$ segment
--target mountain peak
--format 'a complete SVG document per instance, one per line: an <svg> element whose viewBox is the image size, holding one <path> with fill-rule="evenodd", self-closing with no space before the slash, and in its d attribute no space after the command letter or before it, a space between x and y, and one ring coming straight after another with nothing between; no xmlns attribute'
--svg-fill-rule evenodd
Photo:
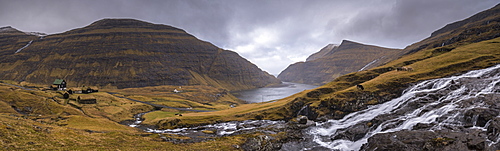
<svg viewBox="0 0 500 151"><path fill-rule="evenodd" d="M351 49L357 48L365 46L370 46L368 45L367 45L360 43L352 41L347 40L343 40L339 46L338 45L338 50L342 50Z"/></svg>
<svg viewBox="0 0 500 151"><path fill-rule="evenodd" d="M154 24L150 23L147 22L134 19L115 19L105 18L107 19L103 19L96 21L89 25L90 26L105 26L112 27L129 26L149 26Z"/></svg>
<svg viewBox="0 0 500 151"><path fill-rule="evenodd" d="M328 44L328 45L324 47L319 51L309 56L306 60L307 61L311 61L322 57L333 52L338 46L339 45L333 44Z"/></svg>
<svg viewBox="0 0 500 151"><path fill-rule="evenodd" d="M341 46L345 46L360 45L364 45L364 44L352 41L348 40L343 40L340 45Z"/></svg>
<svg viewBox="0 0 500 151"><path fill-rule="evenodd" d="M0 27L0 33L15 33L20 32L20 31L10 26L5 26L7 27Z"/></svg>
<svg viewBox="0 0 500 151"><path fill-rule="evenodd" d="M75 29L64 33L68 34L81 33L82 33L94 30L104 29L104 30L108 29L119 28L131 28L142 29L163 30L178 31L182 33L186 33L184 30L170 26L167 25L157 24L152 23L134 19L113 19L105 18L107 19L102 19L94 22L89 25L82 28ZM129 32L131 31L126 31Z"/></svg>
<svg viewBox="0 0 500 151"><path fill-rule="evenodd" d="M146 28L158 30L177 30L184 31L184 30L170 26L161 24L156 24L144 21L133 19L113 19L105 18L107 19L102 19L94 22L85 28L96 28L100 29L119 28Z"/></svg>

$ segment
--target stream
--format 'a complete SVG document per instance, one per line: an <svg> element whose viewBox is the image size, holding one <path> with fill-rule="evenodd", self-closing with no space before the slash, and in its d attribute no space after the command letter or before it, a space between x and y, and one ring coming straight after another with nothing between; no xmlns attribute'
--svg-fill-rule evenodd
<svg viewBox="0 0 500 151"><path fill-rule="evenodd" d="M286 144L282 147L292 150L298 150L292 148L303 148L301 150L317 149L342 150L360 150L363 145L367 144L370 138L378 134L382 134L407 130L416 130L437 132L442 131L461 133L479 131L485 141L486 148L490 147L495 149L494 145L499 145L500 137L498 131L489 132L488 129L493 129L499 125L489 124L495 119L500 120L499 112L500 110L499 98L500 100L500 64L486 69L471 71L462 75L423 81L411 87L404 91L401 97L392 100L378 105L372 106L365 110L352 113L339 120L329 120L325 122L317 122L316 125L305 130L306 135L305 141ZM370 127L365 126L369 123L374 125ZM389 139L397 139L398 135L394 135L395 138ZM484 115L486 113L492 115Z"/></svg>
<svg viewBox="0 0 500 151"><path fill-rule="evenodd" d="M468 144L467 148L471 149L470 142L481 142L477 144L471 146L487 150L494 150L499 148L500 136L499 132L500 126L500 65L484 69L471 71L461 75L423 81L416 84L406 89L400 97L381 104L371 106L367 109L352 113L339 120L330 120L322 122L316 122L298 131L301 135L301 140L286 142L281 145L281 150L360 150L372 150L378 148L366 148L375 145L388 145L380 143L371 143L369 142L388 141L402 142L397 138L411 136L410 131L438 133L444 136L456 136L449 141L461 141L452 145ZM216 135L221 136L237 134L247 131L257 131L271 134L280 132L266 132L268 127L279 125L284 125L285 121L251 120L247 121L237 121L207 125L188 128L182 128L162 130L147 128L141 128L148 132L161 134L165 133L186 136L199 136L199 138ZM130 126L140 127L140 116L138 116L136 122ZM393 132L390 138L381 137ZM202 132L209 129L213 134ZM257 94L260 89L251 93ZM280 130L287 130L283 126ZM372 137L378 137L372 141ZM415 150L422 150L421 147Z"/></svg>

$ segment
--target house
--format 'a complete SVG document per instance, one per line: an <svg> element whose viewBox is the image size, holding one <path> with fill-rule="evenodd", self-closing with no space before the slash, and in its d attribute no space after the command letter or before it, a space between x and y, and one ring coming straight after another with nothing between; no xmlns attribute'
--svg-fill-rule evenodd
<svg viewBox="0 0 500 151"><path fill-rule="evenodd" d="M91 93L98 92L98 89L95 87L85 87L87 88L82 88L82 93L86 94Z"/></svg>
<svg viewBox="0 0 500 151"><path fill-rule="evenodd" d="M78 94L87 94L96 92L100 92L99 91L97 87L82 87L78 88L72 88L68 90L68 93L73 94L71 93Z"/></svg>
<svg viewBox="0 0 500 151"><path fill-rule="evenodd" d="M77 101L78 103L83 104L96 104L97 102L96 98L94 96L90 95L80 95L79 97L78 95Z"/></svg>
<svg viewBox="0 0 500 151"><path fill-rule="evenodd" d="M51 87L53 90L65 90L66 88L66 84L65 80L61 79L56 79L53 83Z"/></svg>

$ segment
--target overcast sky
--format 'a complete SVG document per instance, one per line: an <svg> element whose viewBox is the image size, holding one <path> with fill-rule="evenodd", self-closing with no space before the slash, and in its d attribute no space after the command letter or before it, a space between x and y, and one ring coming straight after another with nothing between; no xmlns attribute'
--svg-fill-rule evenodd
<svg viewBox="0 0 500 151"><path fill-rule="evenodd" d="M464 19L479 12L490 8L499 3L499 0L0 0L0 27L10 26L23 31L33 31L51 34L64 32L76 28L83 27L103 18L132 18L150 22L178 27L203 40L208 41L222 48L235 51L264 70L276 75L290 64L299 61L304 61L311 54L318 51L329 43L338 44L344 39L391 48L401 48L430 36L432 32L452 22Z"/></svg>

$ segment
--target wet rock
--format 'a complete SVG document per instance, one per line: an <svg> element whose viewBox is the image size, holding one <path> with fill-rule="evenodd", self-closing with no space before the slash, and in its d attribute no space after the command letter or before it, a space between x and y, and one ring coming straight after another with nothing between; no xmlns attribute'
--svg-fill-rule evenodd
<svg viewBox="0 0 500 151"><path fill-rule="evenodd" d="M282 146L281 145L274 143L273 144L274 137L269 136L265 135L259 135L259 136L252 138L247 139L247 140L242 146L242 147L244 150L257 151L265 151L280 150L278 149Z"/></svg>
<svg viewBox="0 0 500 151"><path fill-rule="evenodd" d="M361 150L409 150L413 151L422 150L438 150L442 151L467 150L495 150L489 147L486 143L487 142L482 131L478 130L467 133L456 132L448 131L438 131L434 132L430 131L418 131L414 130L412 131L400 131L396 132L386 133L377 134L372 137L368 139L368 143L362 146Z"/></svg>
<svg viewBox="0 0 500 151"><path fill-rule="evenodd" d="M339 131L338 134L333 137L332 140L343 139L354 141L358 140L364 137L369 130L369 124L367 123L361 123L352 126L347 129Z"/></svg>
<svg viewBox="0 0 500 151"><path fill-rule="evenodd" d="M297 115L307 116L305 117L308 119L315 120L317 118L318 114L318 113L315 112L310 106L311 105L305 105L307 106L303 106L297 113Z"/></svg>
<svg viewBox="0 0 500 151"><path fill-rule="evenodd" d="M308 118L305 116L301 116L297 118L298 123L301 124L307 124Z"/></svg>
<svg viewBox="0 0 500 151"><path fill-rule="evenodd" d="M476 108L469 110L466 112L465 113L465 119L467 123L475 123L475 127L476 126L484 127L488 121L494 118L499 115L499 111L494 109L484 108Z"/></svg>
<svg viewBox="0 0 500 151"><path fill-rule="evenodd" d="M500 138L500 117L496 117L490 121L489 126L487 128L487 138L490 140L499 140ZM500 148L500 143L498 143L497 146L497 148Z"/></svg>

